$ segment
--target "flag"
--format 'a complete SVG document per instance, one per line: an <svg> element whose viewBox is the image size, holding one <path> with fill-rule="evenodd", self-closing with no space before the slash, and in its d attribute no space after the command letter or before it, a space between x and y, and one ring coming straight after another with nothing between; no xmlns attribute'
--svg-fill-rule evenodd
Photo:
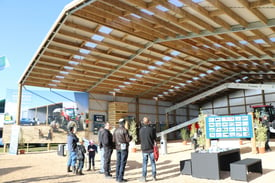
<svg viewBox="0 0 275 183"><path fill-rule="evenodd" d="M1 56L0 59L0 70L4 70L5 68L9 67L9 63L7 57L5 56Z"/></svg>

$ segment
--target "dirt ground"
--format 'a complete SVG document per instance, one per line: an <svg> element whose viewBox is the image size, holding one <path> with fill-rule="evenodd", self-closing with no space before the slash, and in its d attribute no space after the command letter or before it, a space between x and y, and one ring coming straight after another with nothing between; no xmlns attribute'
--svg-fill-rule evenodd
<svg viewBox="0 0 275 183"><path fill-rule="evenodd" d="M77 176L66 172L66 165L67 157L58 156L56 151L48 151L50 152L28 153L21 155L13 155L6 153L0 153L0 183L14 183L33 182L46 183L51 182L55 183L76 182L111 183L116 183L115 179L105 179L103 174L97 174L99 167L99 155L96 155L96 171L84 171L85 175L81 176ZM164 155L160 155L159 161L157 163L157 182L164 183L176 183L180 182L197 183L218 183L237 183L242 182L231 180L229 172L222 172L222 180L211 180L195 178L190 175L181 175L179 169L179 160L190 159L192 150L190 145L184 145L180 142L167 143L168 144L168 154ZM271 140L270 144L273 151L262 154L251 154L250 141L245 141L243 146L241 144L241 158L262 158L263 173L262 175L258 173L249 173L249 182L254 183L274 183L275 175L275 139ZM138 182L141 175L141 170L142 162L141 151L134 153L130 152L125 173L125 177L130 183L134 183ZM113 178L115 175L115 166L116 152L114 151L112 158L112 170ZM153 182L152 179L149 164L148 171L147 182Z"/></svg>

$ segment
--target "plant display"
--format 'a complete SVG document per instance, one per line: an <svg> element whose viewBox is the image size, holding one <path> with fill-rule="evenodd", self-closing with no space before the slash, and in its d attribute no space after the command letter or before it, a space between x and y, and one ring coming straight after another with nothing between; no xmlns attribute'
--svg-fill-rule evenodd
<svg viewBox="0 0 275 183"><path fill-rule="evenodd" d="M180 131L181 137L183 141L187 141L190 140L190 132L188 128L186 127L182 128Z"/></svg>
<svg viewBox="0 0 275 183"><path fill-rule="evenodd" d="M265 143L267 139L267 127L264 125L263 124L259 119L260 115L257 111L255 114L255 116L256 116L254 120L255 134L256 143L258 147L265 147Z"/></svg>
<svg viewBox="0 0 275 183"><path fill-rule="evenodd" d="M204 149L206 144L205 123L205 117L202 111L200 111L200 113L198 117L198 121L200 129L199 128L198 142L199 146L203 148Z"/></svg>

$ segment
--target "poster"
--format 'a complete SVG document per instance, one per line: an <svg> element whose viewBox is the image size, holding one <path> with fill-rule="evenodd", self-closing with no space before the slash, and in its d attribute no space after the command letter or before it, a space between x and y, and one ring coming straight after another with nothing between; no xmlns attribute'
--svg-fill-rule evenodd
<svg viewBox="0 0 275 183"><path fill-rule="evenodd" d="M250 115L234 115L228 116L230 115L226 116L212 116L206 117L206 138L210 139L225 138L249 138L253 137L252 120L252 116Z"/></svg>

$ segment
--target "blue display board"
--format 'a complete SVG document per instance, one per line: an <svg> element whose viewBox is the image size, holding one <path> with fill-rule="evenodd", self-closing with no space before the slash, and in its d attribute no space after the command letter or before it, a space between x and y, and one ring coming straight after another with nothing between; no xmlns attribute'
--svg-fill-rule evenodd
<svg viewBox="0 0 275 183"><path fill-rule="evenodd" d="M252 121L252 116L250 115L229 115L227 116L210 116L206 117L206 138L210 139L225 138L252 138L253 136Z"/></svg>

